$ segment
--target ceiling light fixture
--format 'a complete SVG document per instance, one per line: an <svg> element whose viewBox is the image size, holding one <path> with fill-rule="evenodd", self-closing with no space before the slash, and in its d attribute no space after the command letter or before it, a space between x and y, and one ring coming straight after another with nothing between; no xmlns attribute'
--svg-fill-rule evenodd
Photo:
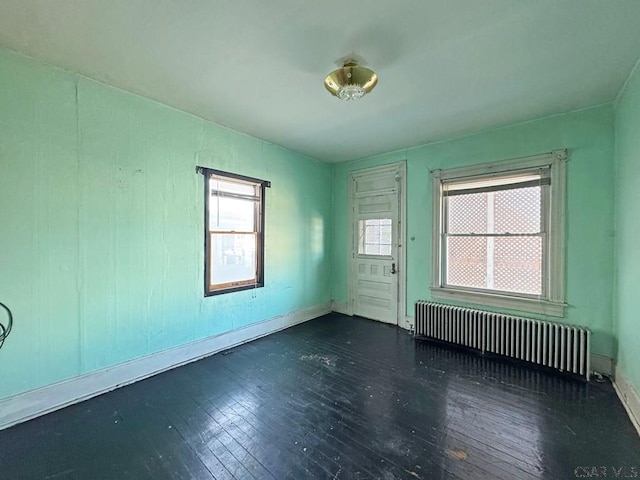
<svg viewBox="0 0 640 480"><path fill-rule="evenodd" d="M378 79L376 73L369 69L358 65L354 60L347 60L342 67L332 72L325 78L324 83L327 90L333 95L343 100L356 100L362 97L373 89L377 83Z"/></svg>

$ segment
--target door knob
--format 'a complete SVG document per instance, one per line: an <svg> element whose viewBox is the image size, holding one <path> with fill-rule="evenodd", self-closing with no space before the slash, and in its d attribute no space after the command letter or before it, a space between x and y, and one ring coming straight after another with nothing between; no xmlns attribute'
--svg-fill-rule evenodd
<svg viewBox="0 0 640 480"><path fill-rule="evenodd" d="M396 268L396 264L394 263L392 263L391 270L390 274L396 274L397 272Z"/></svg>

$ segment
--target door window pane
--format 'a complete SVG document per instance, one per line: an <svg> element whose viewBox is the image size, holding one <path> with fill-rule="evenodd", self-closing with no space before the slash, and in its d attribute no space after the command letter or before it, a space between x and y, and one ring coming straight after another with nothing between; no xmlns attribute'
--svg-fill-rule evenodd
<svg viewBox="0 0 640 480"><path fill-rule="evenodd" d="M358 245L358 253L366 255L380 255L389 256L392 252L392 219L368 219L358 221L359 240Z"/></svg>

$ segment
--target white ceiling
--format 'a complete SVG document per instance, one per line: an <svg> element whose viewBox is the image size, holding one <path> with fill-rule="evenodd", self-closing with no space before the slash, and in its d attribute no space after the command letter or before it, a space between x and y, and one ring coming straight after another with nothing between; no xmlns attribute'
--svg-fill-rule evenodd
<svg viewBox="0 0 640 480"><path fill-rule="evenodd" d="M352 159L608 102L615 98L640 55L640 0L355 0L251 0L0 0L0 44L249 134L329 162ZM343 102L329 95L323 88L323 79L345 56L354 56L380 75L376 89L358 102Z"/></svg>

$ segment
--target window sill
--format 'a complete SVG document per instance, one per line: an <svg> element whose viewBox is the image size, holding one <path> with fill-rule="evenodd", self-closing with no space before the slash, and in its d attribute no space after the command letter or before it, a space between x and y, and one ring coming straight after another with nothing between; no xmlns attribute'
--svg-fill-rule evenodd
<svg viewBox="0 0 640 480"><path fill-rule="evenodd" d="M215 289L216 290L210 289L205 289L205 297L215 296L218 295L235 292L246 290L261 288L264 286L264 283L252 283L248 284L233 286L225 288Z"/></svg>
<svg viewBox="0 0 640 480"><path fill-rule="evenodd" d="M565 303L554 302L547 300L542 300L511 296L452 289L453 288L431 287L430 289L432 298L464 302L486 306L515 310L557 317L564 317Z"/></svg>

